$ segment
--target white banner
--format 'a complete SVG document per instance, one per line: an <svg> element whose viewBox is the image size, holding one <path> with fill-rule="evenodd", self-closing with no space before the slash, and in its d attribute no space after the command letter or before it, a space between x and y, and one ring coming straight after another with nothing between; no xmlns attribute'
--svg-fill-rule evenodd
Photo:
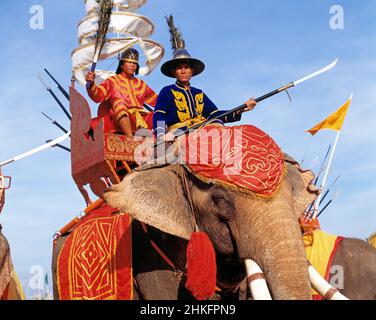
<svg viewBox="0 0 376 320"><path fill-rule="evenodd" d="M114 0L114 4L117 9L122 11L123 10L135 10L139 8L145 4L147 0ZM100 5L98 1L96 0L84 0L84 3L86 8L86 12L89 14L99 9Z"/></svg>
<svg viewBox="0 0 376 320"><path fill-rule="evenodd" d="M153 40L134 37L130 37L126 38L117 38L107 39L100 56L99 60L114 58L121 52L138 44L140 46L145 57L145 64L140 66L140 75L148 75L160 62L164 55L164 48L159 44ZM72 53L73 73L77 81L84 86L86 83L85 77L91 66L93 59L95 47L95 43L93 41L92 43L81 46L75 49ZM115 73L112 71L97 70L96 82L99 83Z"/></svg>
<svg viewBox="0 0 376 320"><path fill-rule="evenodd" d="M113 12L111 16L111 21L109 27L108 34L112 33L117 34L121 37L133 36L141 38L149 38L153 34L154 30L154 25L151 20L143 16L130 12ZM98 25L98 15L92 14L85 18L79 23L78 28L78 41L80 45L84 45L94 41L96 36Z"/></svg>

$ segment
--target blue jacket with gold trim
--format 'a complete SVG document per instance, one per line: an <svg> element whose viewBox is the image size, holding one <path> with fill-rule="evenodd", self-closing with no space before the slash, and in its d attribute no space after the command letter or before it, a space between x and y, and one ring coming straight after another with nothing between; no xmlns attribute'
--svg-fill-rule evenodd
<svg viewBox="0 0 376 320"><path fill-rule="evenodd" d="M203 120L218 116L226 112L226 110L220 111L212 101L207 96L202 90L192 87L186 89L178 83L164 87L159 94L157 102L154 110L153 123L153 130L156 136L158 137L166 132L166 129L177 128L185 129ZM223 119L222 123L239 121L241 118L241 114L232 114Z"/></svg>

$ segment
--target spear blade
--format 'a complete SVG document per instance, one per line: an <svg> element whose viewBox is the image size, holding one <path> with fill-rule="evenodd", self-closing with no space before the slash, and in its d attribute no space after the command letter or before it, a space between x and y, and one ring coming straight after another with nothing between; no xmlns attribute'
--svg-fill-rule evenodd
<svg viewBox="0 0 376 320"><path fill-rule="evenodd" d="M0 168L4 166L22 159L30 156L36 153L40 152L49 148L55 146L59 143L67 139L69 136L71 132L69 131L68 133L55 139L50 142L35 148L19 155L7 160L0 163Z"/></svg>
<svg viewBox="0 0 376 320"><path fill-rule="evenodd" d="M66 129L60 124L55 120L54 120L48 116L48 115L43 112L41 112L43 116L44 116L51 121L53 125L57 126L59 129L65 133L66 133L69 131Z"/></svg>
<svg viewBox="0 0 376 320"><path fill-rule="evenodd" d="M37 75L37 76L40 81L45 88L50 94L53 98L58 104L62 110L68 118L70 120L72 119L68 111L67 110L58 98L53 91L45 82L40 74Z"/></svg>
<svg viewBox="0 0 376 320"><path fill-rule="evenodd" d="M321 69L315 72L300 79L292 82L294 85L295 86L299 85L301 83L319 75L328 71L335 67L339 60L340 59L337 59L332 62L332 63Z"/></svg>

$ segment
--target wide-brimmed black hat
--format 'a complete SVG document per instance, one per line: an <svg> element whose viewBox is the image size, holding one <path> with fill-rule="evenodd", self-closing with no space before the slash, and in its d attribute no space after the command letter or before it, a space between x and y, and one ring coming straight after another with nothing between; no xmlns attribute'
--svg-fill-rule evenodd
<svg viewBox="0 0 376 320"><path fill-rule="evenodd" d="M166 76L174 78L174 72L173 72L176 67L181 64L186 64L190 65L193 69L193 76L195 76L203 72L205 68L205 64L201 61L192 57L186 49L180 49L175 52L174 51L173 59L168 61L163 64L161 68L161 72Z"/></svg>
<svg viewBox="0 0 376 320"><path fill-rule="evenodd" d="M166 17L167 22L169 27L171 38L172 47L174 52L173 55L173 59L168 61L163 64L161 68L161 72L165 75L169 77L175 78L173 70L174 71L177 66L181 64L186 64L190 65L193 69L193 77L203 72L205 68L205 64L201 61L197 59L191 57L189 53L185 48L185 42L179 30L175 27L173 17L171 14L170 17Z"/></svg>

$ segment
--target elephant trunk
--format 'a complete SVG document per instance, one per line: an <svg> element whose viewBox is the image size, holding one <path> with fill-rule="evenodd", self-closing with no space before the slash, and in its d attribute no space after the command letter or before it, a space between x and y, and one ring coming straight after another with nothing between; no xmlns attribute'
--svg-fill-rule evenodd
<svg viewBox="0 0 376 320"><path fill-rule="evenodd" d="M248 214L249 222L238 224L238 250L239 254L242 259L251 259L258 263L263 271L273 299L306 300L311 299L311 286L309 281L308 266L308 262L306 257L299 227L297 220L290 212L282 213L279 210L279 215L273 218L272 212L268 211L260 210L258 215Z"/></svg>

